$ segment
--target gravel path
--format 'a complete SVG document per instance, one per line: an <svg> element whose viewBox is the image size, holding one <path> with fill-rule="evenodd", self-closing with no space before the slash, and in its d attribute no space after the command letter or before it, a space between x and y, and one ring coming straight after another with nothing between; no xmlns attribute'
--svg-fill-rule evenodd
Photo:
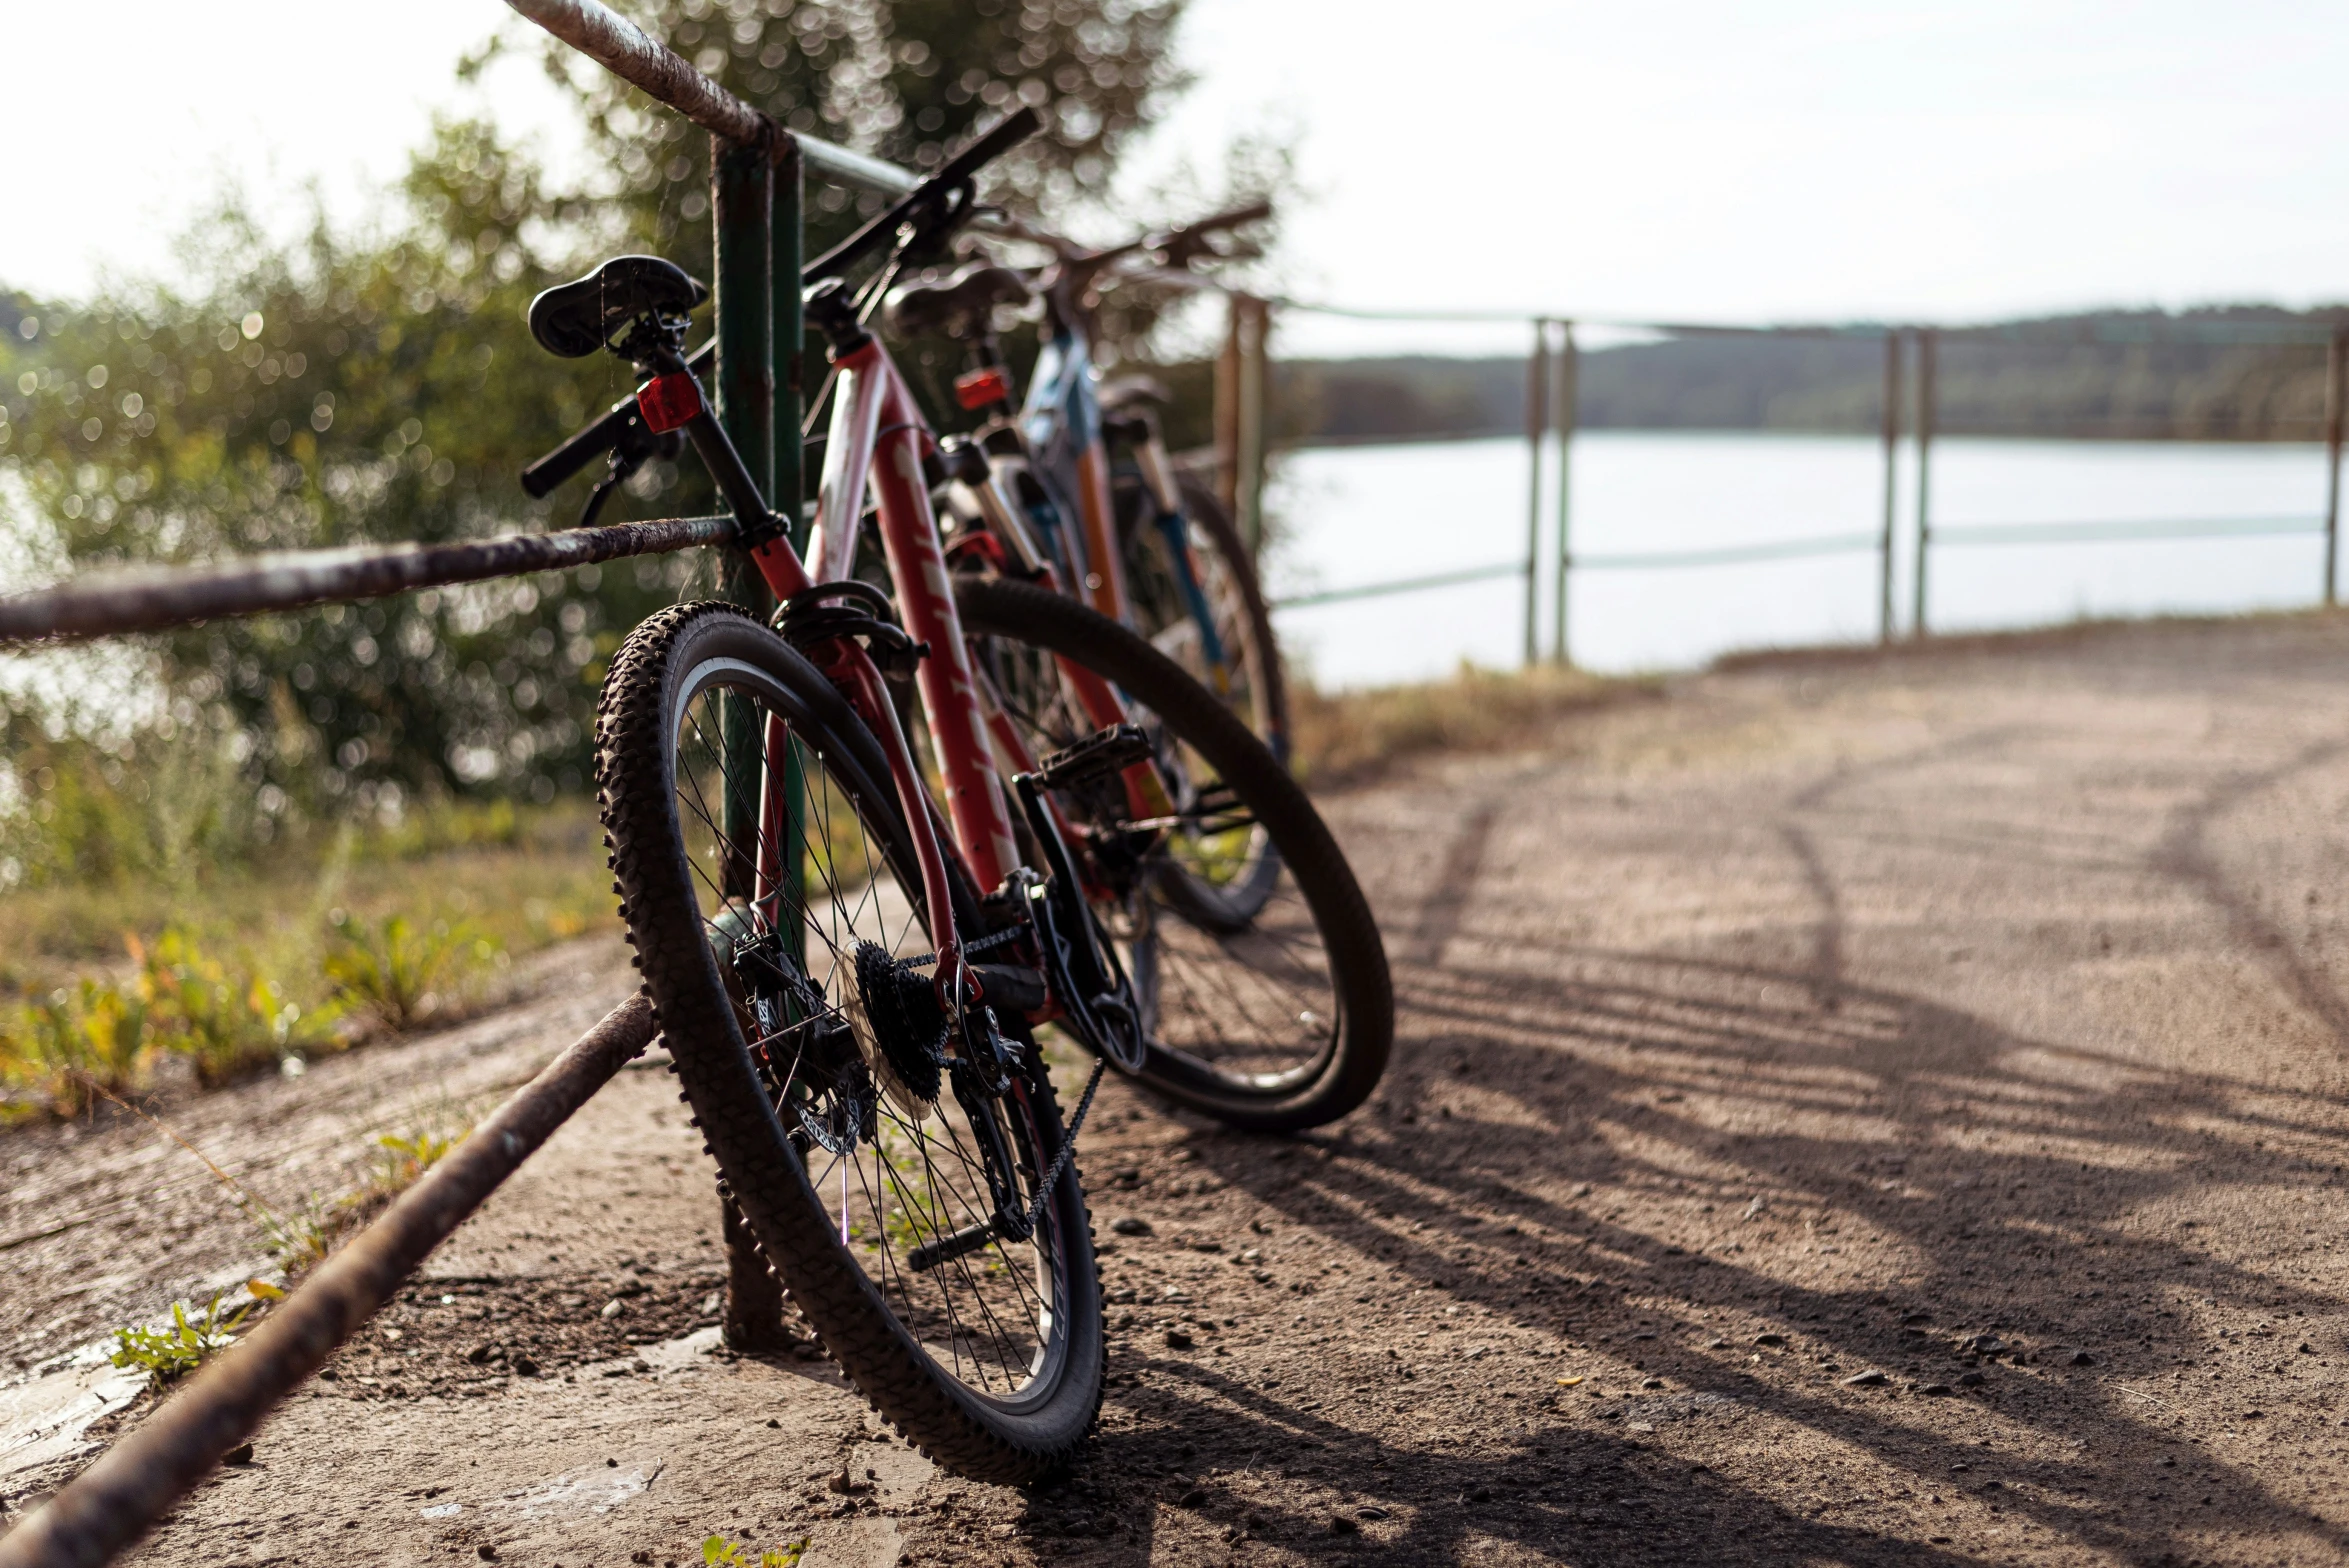
<svg viewBox="0 0 2349 1568"><path fill-rule="evenodd" d="M1399 1061L1378 1101L1337 1130L1295 1142L1233 1138L1108 1089L1083 1147L1113 1304L1112 1392L1092 1458L1064 1484L1030 1493L956 1482L882 1432L814 1350L760 1361L712 1353L709 1293L720 1278L710 1177L663 1073L627 1073L435 1259L428 1279L141 1553L151 1563L375 1561L694 1565L710 1532L764 1547L812 1537L808 1566L911 1562L1264 1563L2334 1563L2349 1555L2349 1422L2343 1037L2349 1014L2349 618L2085 631L1876 658L1790 660L1679 682L1660 700L1580 717L1518 755L1440 759L1326 801L1385 921L1403 1005ZM106 1206L178 1169L132 1127L81 1133L71 1181L28 1197L34 1133L0 1138L10 1236L70 1211L85 1223L1 1255L0 1349L40 1353L242 1260L228 1231ZM609 949L585 950L557 997L420 1045L327 1063L247 1122L255 1150L317 1142L358 1087L524 1074L628 983ZM0 1475L19 1506L64 1465ZM115 1274L97 1309L60 1293Z"/></svg>

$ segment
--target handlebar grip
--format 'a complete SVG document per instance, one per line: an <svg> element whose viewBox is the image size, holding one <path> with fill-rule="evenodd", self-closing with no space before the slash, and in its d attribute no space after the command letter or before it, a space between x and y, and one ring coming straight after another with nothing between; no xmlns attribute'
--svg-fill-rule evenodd
<svg viewBox="0 0 2349 1568"><path fill-rule="evenodd" d="M1041 129L1041 117L1033 107L1023 106L950 160L929 183L942 186L957 182L969 176Z"/></svg>

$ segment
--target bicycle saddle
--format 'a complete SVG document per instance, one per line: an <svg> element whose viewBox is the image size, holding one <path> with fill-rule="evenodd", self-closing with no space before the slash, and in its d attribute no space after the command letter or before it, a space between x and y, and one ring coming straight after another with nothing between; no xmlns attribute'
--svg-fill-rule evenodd
<svg viewBox="0 0 2349 1568"><path fill-rule="evenodd" d="M707 287L667 260L652 256L632 255L611 259L583 278L543 291L532 301L527 319L535 341L560 358L586 357L606 345L612 334L632 319L649 313L682 317L709 298Z"/></svg>
<svg viewBox="0 0 2349 1568"><path fill-rule="evenodd" d="M1164 383L1148 375L1134 374L1113 379L1102 386L1098 396L1100 405L1105 413L1114 413L1137 405L1168 406L1173 400L1173 394Z"/></svg>
<svg viewBox="0 0 2349 1568"><path fill-rule="evenodd" d="M887 323L893 333L903 336L937 334L956 339L973 338L985 330L987 318L997 305L1026 305L1033 295L1025 281L1014 270L986 263L974 263L964 266L942 283L906 285L891 291L885 306Z"/></svg>

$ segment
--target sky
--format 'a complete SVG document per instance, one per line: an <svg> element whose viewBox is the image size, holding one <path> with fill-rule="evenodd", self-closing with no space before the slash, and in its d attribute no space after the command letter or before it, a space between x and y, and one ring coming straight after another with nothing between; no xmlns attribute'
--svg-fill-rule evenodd
<svg viewBox="0 0 2349 1568"><path fill-rule="evenodd" d="M1530 0L1192 0L1180 47L1198 80L1131 160L1135 189L1247 132L1293 138L1305 194L1292 208L1280 264L1289 293L1356 306L1555 313L1588 321L1965 320L2084 306L2349 300L2349 8L2298 3L2087 4L2072 0L1607 4ZM84 10L60 5L21 8L11 18L12 217L0 224L0 282L65 294L168 271L171 236L230 178L290 218L312 186L338 215L363 215L439 110L489 110L563 166L578 150L560 103L526 65L500 69L480 91L456 84L453 63L510 14L494 0L404 0L390 34L363 26L361 7L290 0L116 0L97 39ZM1516 349L1523 326L1370 325L1288 315L1283 353Z"/></svg>

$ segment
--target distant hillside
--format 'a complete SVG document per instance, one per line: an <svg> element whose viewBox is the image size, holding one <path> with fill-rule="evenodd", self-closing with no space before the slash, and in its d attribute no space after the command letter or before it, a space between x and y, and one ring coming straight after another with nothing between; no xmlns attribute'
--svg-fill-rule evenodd
<svg viewBox="0 0 2349 1568"><path fill-rule="evenodd" d="M2273 337L2349 320L2349 306L2299 313L2264 307L2236 307L2184 313L2105 312L1993 324L1940 335L1937 430L1951 434L2226 440L2315 439L2322 428L2326 352L2322 343L2277 345ZM1883 367L1881 328L1854 325L1835 334L1701 335L1581 353L1577 424L1596 429L1688 429L1871 433L1879 429ZM1525 359L1412 357L1277 362L1273 400L1278 440L1306 445L1523 432L1526 387ZM1206 440L1207 365L1165 367L1188 407L1176 433ZM1911 351L1904 423L1913 428L1915 357Z"/></svg>

